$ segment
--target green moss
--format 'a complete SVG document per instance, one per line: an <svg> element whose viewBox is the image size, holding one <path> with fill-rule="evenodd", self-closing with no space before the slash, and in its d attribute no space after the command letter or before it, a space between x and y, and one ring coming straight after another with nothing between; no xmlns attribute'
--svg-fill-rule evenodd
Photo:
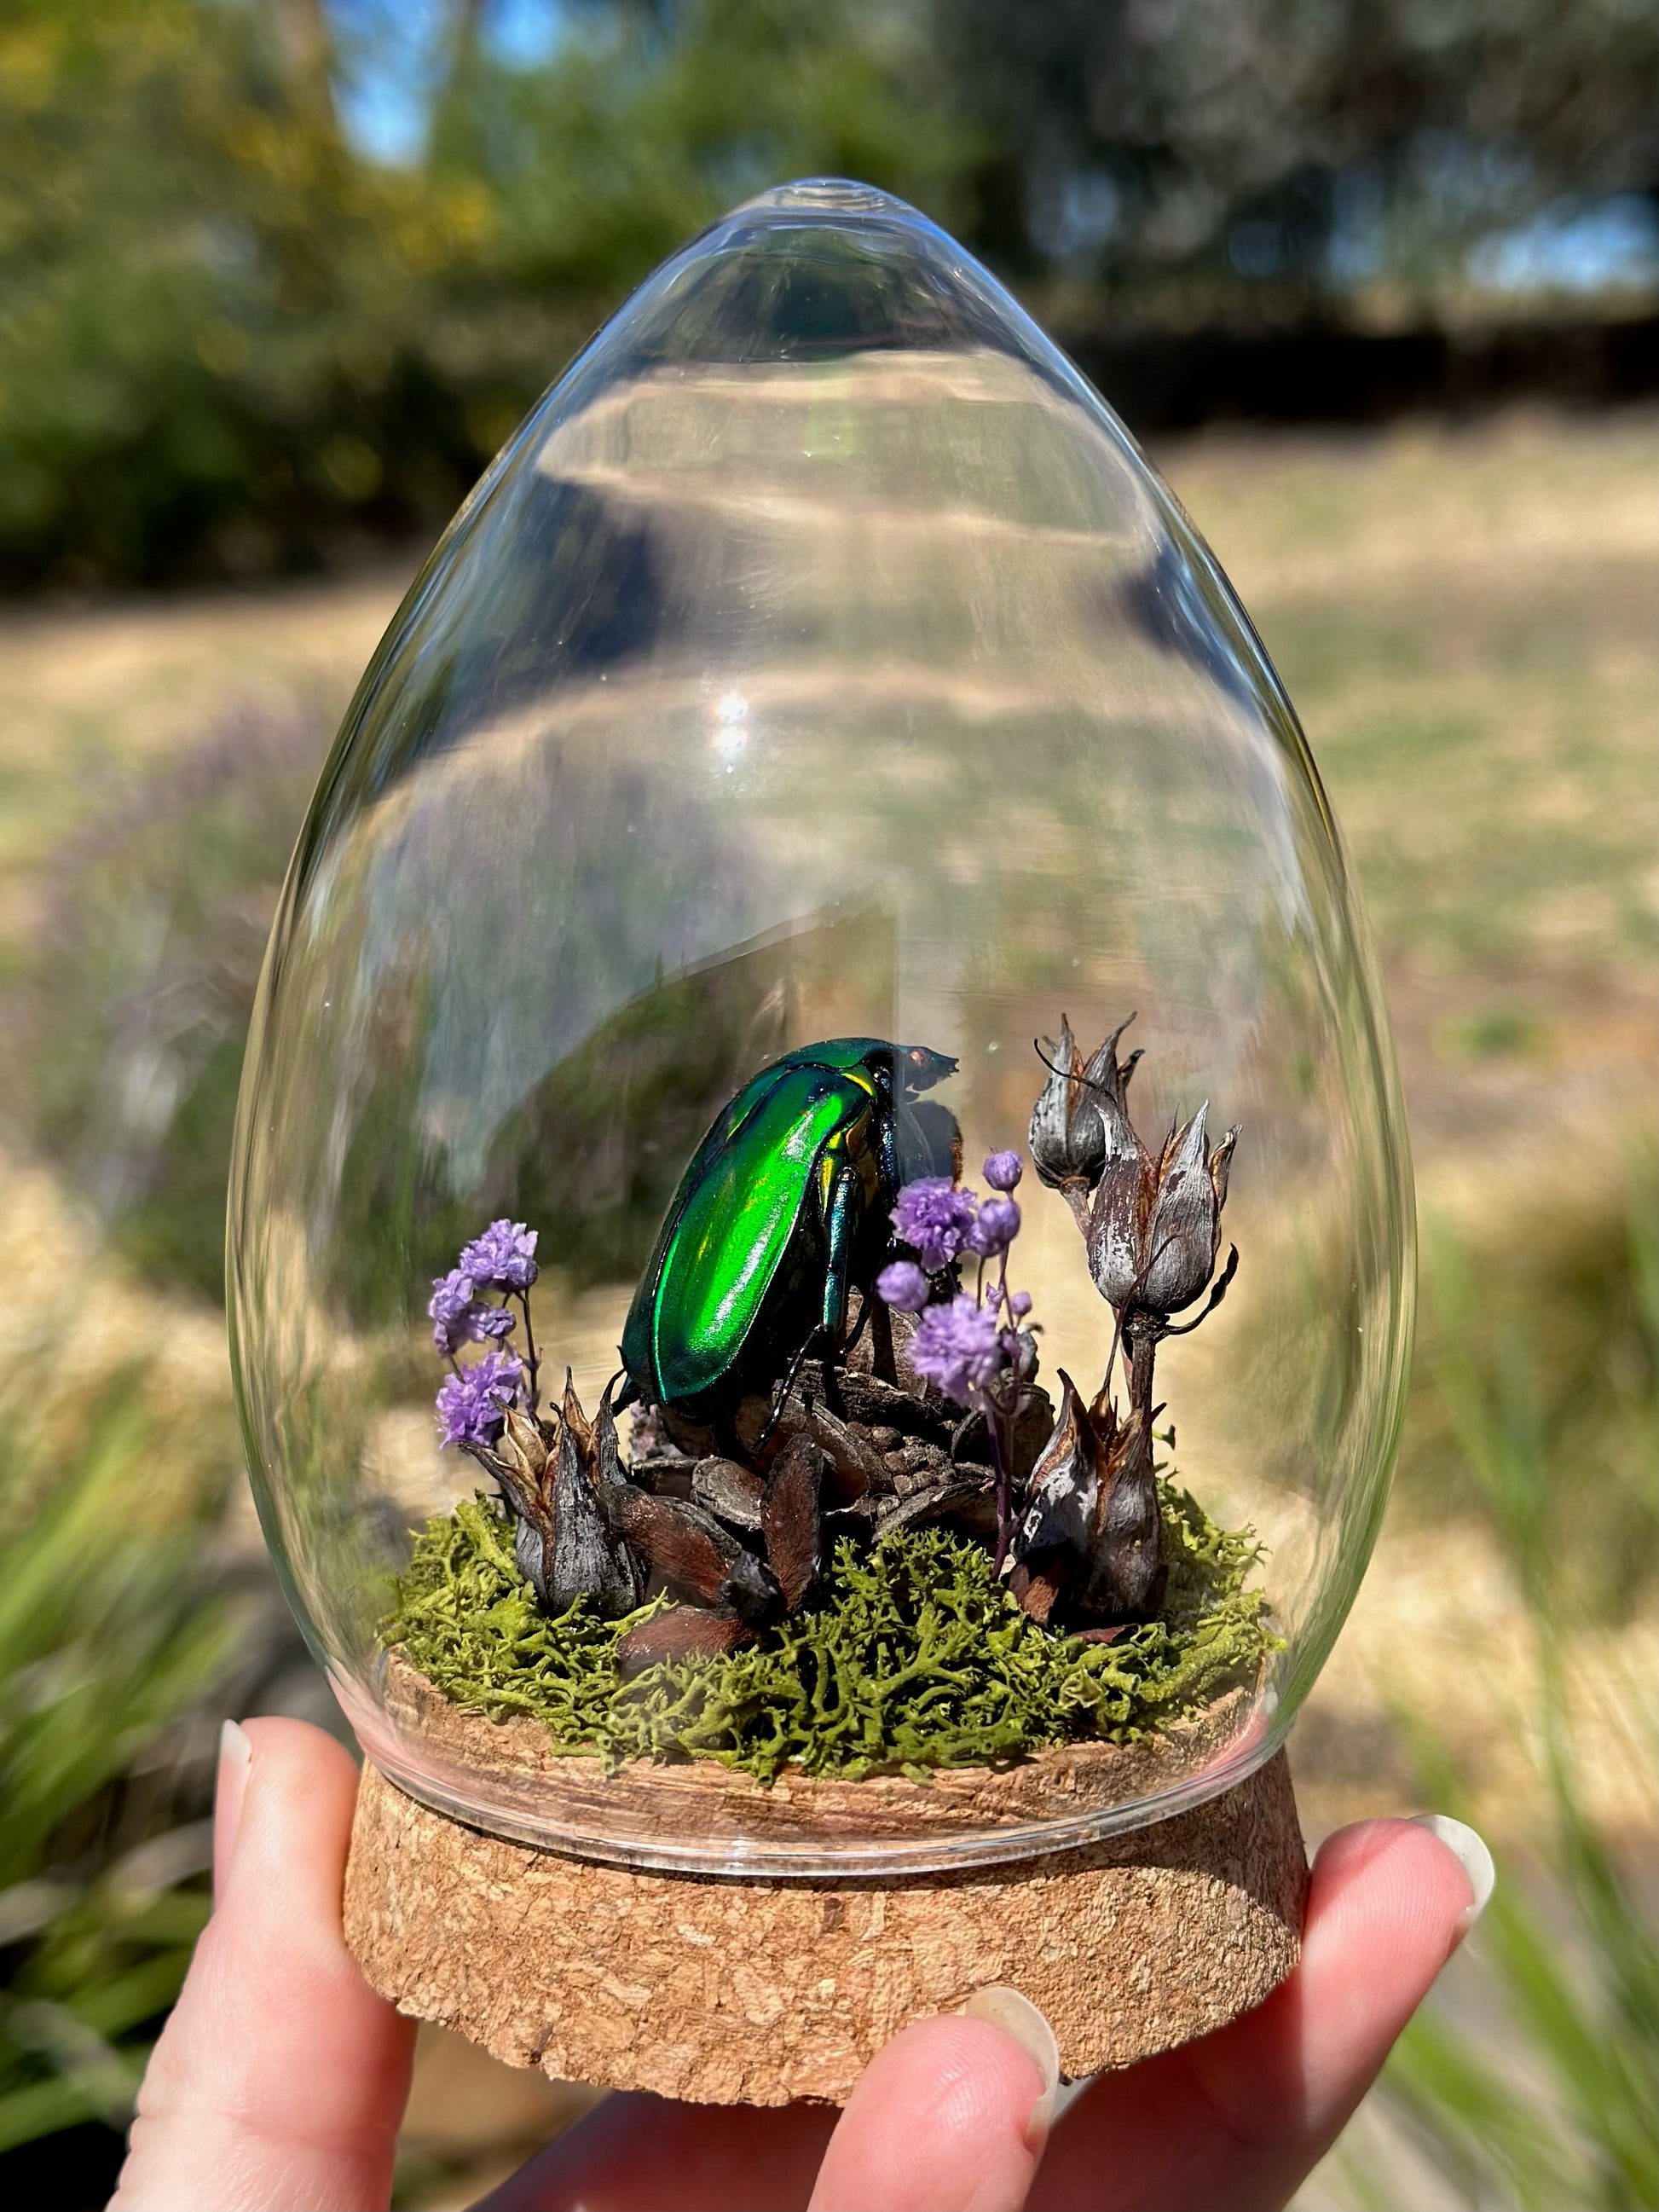
<svg viewBox="0 0 1659 2212"><path fill-rule="evenodd" d="M769 1781L792 1761L808 1772L854 1779L886 1768L921 1775L932 1767L998 1761L1080 1736L1127 1742L1199 1708L1255 1671L1278 1643L1265 1622L1265 1596L1243 1586L1260 1553L1249 1538L1218 1528L1183 1491L1161 1486L1170 1581L1163 1616L1101 1645L1048 1633L1026 1617L995 1579L984 1547L937 1527L899 1534L863 1553L843 1539L814 1606L740 1653L660 1663L623 1683L613 1659L618 1636L663 1601L617 1622L600 1620L583 1599L555 1620L542 1614L513 1559L510 1534L493 1504L480 1498L428 1522L380 1633L462 1709L502 1719L520 1715L545 1723L557 1747L607 1761L690 1755L715 1759Z"/></svg>

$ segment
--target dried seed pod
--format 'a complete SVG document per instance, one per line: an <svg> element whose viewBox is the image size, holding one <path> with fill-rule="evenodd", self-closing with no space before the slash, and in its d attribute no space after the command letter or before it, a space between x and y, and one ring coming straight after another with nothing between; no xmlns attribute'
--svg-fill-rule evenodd
<svg viewBox="0 0 1659 2212"><path fill-rule="evenodd" d="M1183 1129L1171 1132L1156 1170L1156 1194L1146 1237L1146 1255L1138 1302L1155 1313L1170 1314L1182 1310L1201 1295L1211 1281L1219 1249L1221 1210L1224 1202L1231 1158L1239 1132L1234 1126L1212 1152L1206 1143L1207 1101Z"/></svg>
<svg viewBox="0 0 1659 2212"><path fill-rule="evenodd" d="M502 1436L496 1447L499 1455L507 1456L509 1447L529 1479L540 1480L548 1459L548 1447L538 1424L515 1406L507 1409Z"/></svg>
<svg viewBox="0 0 1659 2212"><path fill-rule="evenodd" d="M1102 1078L1117 1073L1114 1050L1126 1021L1086 1063L1077 1047L1067 1018L1062 1015L1060 1042L1043 1039L1037 1048L1051 1072L1033 1109L1029 1129L1030 1150L1039 1178L1052 1188L1064 1189L1070 1184L1092 1190L1106 1167L1111 1152L1110 1135L1104 1121L1101 1100ZM1125 1081L1134 1062L1122 1073Z"/></svg>
<svg viewBox="0 0 1659 2212"><path fill-rule="evenodd" d="M1202 1296L1214 1273L1236 1126L1211 1150L1206 1139L1207 1102L1186 1125L1172 1128L1157 1157L1144 1146L1127 1115L1127 1089L1141 1054L1119 1060L1116 1050L1127 1021L1107 1037L1085 1065L1063 1020L1060 1046L1037 1048L1051 1071L1034 1108L1030 1139L1039 1177L1065 1194L1085 1235L1090 1271L1101 1294L1120 1316L1139 1314L1161 1325Z"/></svg>
<svg viewBox="0 0 1659 2212"><path fill-rule="evenodd" d="M566 1371L565 1386L561 1411L562 1419L566 1427L574 1429L584 1455L592 1448L592 1431L574 1387L572 1370L568 1366Z"/></svg>
<svg viewBox="0 0 1659 2212"><path fill-rule="evenodd" d="M1133 1414L1122 1425L1103 1398L1086 1408L1070 1376L1061 1370L1062 1401L1053 1434L1033 1467L1026 1507L1014 1531L1010 1553L1010 1585L1024 1609L1045 1624L1056 1619L1105 1625L1146 1617L1162 1595L1161 1523L1146 1425Z"/></svg>
<svg viewBox="0 0 1659 2212"><path fill-rule="evenodd" d="M611 1383L608 1382L602 1395L592 1429L591 1467L595 1481L602 1491L625 1486L629 1478L623 1466L611 1395Z"/></svg>
<svg viewBox="0 0 1659 2212"><path fill-rule="evenodd" d="M542 1426L517 1408L509 1409L489 1463L514 1521L514 1556L544 1610L557 1615L584 1593L594 1598L604 1613L612 1617L635 1608L642 1595L641 1576L625 1546L613 1534L600 1505L599 1489L624 1482L607 1390L595 1423L588 1424L568 1376L564 1407L550 1439Z"/></svg>
<svg viewBox="0 0 1659 2212"><path fill-rule="evenodd" d="M589 1463L592 1444L585 1454L576 1425L568 1417L561 1427L553 1502L554 1535L550 1577L544 1601L556 1613L562 1611L581 1594L592 1595L605 1612L613 1615L634 1609L641 1596L639 1577L626 1547L615 1540L603 1509L598 1486Z"/></svg>

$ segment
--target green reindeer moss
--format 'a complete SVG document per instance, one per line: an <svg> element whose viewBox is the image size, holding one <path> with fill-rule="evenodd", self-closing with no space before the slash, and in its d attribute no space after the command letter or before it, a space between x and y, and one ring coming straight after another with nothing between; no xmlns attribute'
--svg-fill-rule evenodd
<svg viewBox="0 0 1659 2212"><path fill-rule="evenodd" d="M1185 1492L1159 1482L1169 1583L1161 1615L1102 1643L1050 1632L1025 1615L994 1576L984 1546L937 1526L898 1533L863 1553L843 1539L807 1607L738 1652L662 1662L623 1681L614 1656L620 1637L664 1602L606 1621L585 1595L550 1620L514 1562L511 1531L492 1503L481 1497L428 1522L395 1589L396 1608L380 1634L461 1709L500 1719L522 1716L544 1723L558 1751L599 1755L611 1767L634 1758L708 1757L769 1783L785 1766L849 1780L890 1770L923 1778L931 1768L1000 1761L1081 1737L1128 1743L1200 1709L1235 1684L1249 1680L1279 1642L1266 1623L1266 1597L1244 1584L1260 1554L1251 1537L1218 1528Z"/></svg>

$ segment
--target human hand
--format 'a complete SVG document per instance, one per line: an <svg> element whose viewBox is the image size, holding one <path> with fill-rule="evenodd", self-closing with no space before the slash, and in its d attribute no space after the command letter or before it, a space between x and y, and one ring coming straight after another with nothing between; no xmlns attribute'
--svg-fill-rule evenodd
<svg viewBox="0 0 1659 2212"><path fill-rule="evenodd" d="M1443 1824L1457 1851L1415 1823L1380 1820L1339 1832L1315 1861L1300 1966L1263 2005L1207 2039L1095 2081L1049 2128L1055 2074L1052 2039L1035 2010L1017 2000L1000 2018L941 2017L911 2024L876 2056L842 2112L805 2105L771 2111L680 2105L641 2094L612 2095L490 2195L477 2212L770 2212L809 2204L812 2212L1261 2212L1283 2204L1334 2138L1491 1888L1491 1863L1472 1832ZM388 2204L395 2140L408 2089L414 2027L368 1988L343 1941L340 1905L356 1776L348 1753L322 1732L295 1722L264 1719L228 1732L216 1815L215 1911L142 2088L129 2157L110 2212L372 2212Z"/></svg>

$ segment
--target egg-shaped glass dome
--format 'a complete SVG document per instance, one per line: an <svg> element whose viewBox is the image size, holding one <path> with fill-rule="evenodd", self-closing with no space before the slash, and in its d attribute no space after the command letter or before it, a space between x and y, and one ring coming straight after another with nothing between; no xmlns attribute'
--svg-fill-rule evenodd
<svg viewBox="0 0 1659 2212"><path fill-rule="evenodd" d="M1352 1600L1378 1522L1401 1405L1413 1283L1409 1177L1391 1043L1358 899L1306 741L1251 626L1206 545L1108 407L983 269L919 214L863 186L813 180L744 205L661 267L599 333L499 455L410 590L366 673L310 807L274 928L244 1076L230 1224L233 1356L256 1494L289 1596L369 1756L404 1790L485 1830L630 1863L778 1875L924 1869L1030 1855L1154 1819L1238 1780L1278 1748Z"/></svg>

